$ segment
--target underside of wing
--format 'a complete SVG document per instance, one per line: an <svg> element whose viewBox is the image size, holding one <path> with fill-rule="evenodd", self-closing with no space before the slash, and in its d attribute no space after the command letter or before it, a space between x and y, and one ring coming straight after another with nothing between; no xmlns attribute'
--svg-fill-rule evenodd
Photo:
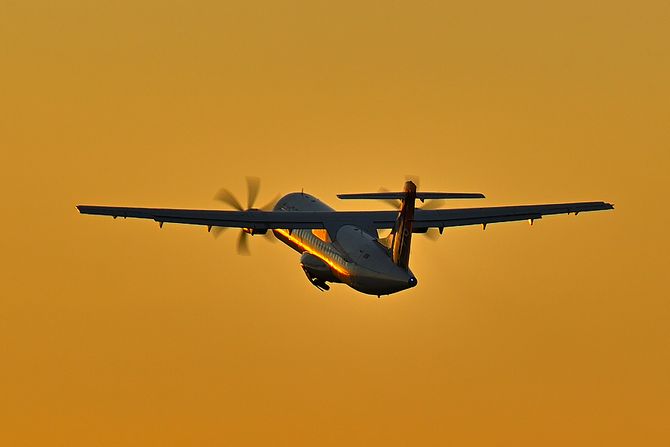
<svg viewBox="0 0 670 447"><path fill-rule="evenodd" d="M150 219L160 223L171 223L197 225L212 227L221 227L244 228L258 230L285 229L320 229L335 230L343 225L354 225L364 228L392 228L397 213L393 211L348 211L342 212L332 211L262 211L258 210L240 211L205 210L100 206L80 205L76 208L83 214L110 216L114 217Z"/></svg>
<svg viewBox="0 0 670 447"><path fill-rule="evenodd" d="M455 209L441 210L417 210L414 219L414 230L419 233L429 228L440 228L470 225L486 225L492 223L541 219L544 215L579 213L614 209L613 205L605 202L579 202L573 203L511 206Z"/></svg>
<svg viewBox="0 0 670 447"><path fill-rule="evenodd" d="M276 229L326 229L334 239L339 228L345 225L354 225L372 234L378 229L394 229L398 215L398 211L263 211L259 210L237 211L123 207L78 205L77 209L83 214L154 220L160 224L169 223L197 225L209 227L226 227L251 229L261 231ZM539 219L546 215L576 213L614 209L612 204L604 202L580 202L574 203L453 209L427 210L417 210L414 216L413 232L424 232L430 228L443 228L447 227Z"/></svg>

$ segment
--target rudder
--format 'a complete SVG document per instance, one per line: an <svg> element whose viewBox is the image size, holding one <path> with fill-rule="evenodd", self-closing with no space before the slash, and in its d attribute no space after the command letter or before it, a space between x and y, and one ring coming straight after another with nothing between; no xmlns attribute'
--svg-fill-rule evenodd
<svg viewBox="0 0 670 447"><path fill-rule="evenodd" d="M394 263L399 266L407 269L409 264L409 259L411 246L412 230L412 225L414 217L416 193L416 185L411 181L407 181L404 186L402 202L400 212L397 219L393 236L392 251L392 258Z"/></svg>

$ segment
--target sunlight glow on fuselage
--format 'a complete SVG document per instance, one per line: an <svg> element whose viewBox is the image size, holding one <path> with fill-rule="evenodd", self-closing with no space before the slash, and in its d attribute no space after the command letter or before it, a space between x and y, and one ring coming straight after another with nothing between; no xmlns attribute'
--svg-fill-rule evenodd
<svg viewBox="0 0 670 447"><path fill-rule="evenodd" d="M334 270L344 276L348 276L351 274L341 266L335 263L318 250L307 243L301 239L297 238L290 233L286 230L282 229L274 229L273 231L280 234L291 242L298 246L302 249L312 254L320 259L326 263Z"/></svg>

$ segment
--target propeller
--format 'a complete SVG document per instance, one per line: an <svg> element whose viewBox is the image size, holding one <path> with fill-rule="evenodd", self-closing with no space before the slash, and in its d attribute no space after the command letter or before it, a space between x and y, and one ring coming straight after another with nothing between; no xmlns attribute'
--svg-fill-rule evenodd
<svg viewBox="0 0 670 447"><path fill-rule="evenodd" d="M401 200L397 199L379 199L386 203L390 206L394 208L399 209L401 205ZM405 181L412 181L415 185L418 191L420 183L420 178L416 175L411 175L407 174L409 175L405 175ZM384 187L380 187L378 192L389 192L390 190Z"/></svg>
<svg viewBox="0 0 670 447"><path fill-rule="evenodd" d="M422 234L428 239L432 241L436 241L440 238L440 234L438 229L434 228L429 228L426 233Z"/></svg>
<svg viewBox="0 0 670 447"><path fill-rule="evenodd" d="M260 188L260 178L256 177L246 177L247 189L247 208L245 209L237 198L228 190L224 188L220 189L214 198L228 205L238 211L271 211L279 198L279 194L265 205L259 208L255 208L254 205L258 196ZM238 237L237 244L237 253L241 255L250 255L248 240L249 235L253 235L253 230L247 229L242 229ZM217 238L226 230L226 227L213 227L211 231L214 237ZM269 231L264 234L267 240L274 242L275 240Z"/></svg>
<svg viewBox="0 0 670 447"><path fill-rule="evenodd" d="M427 210L440 209L446 204L446 200L442 199L432 199L420 207L416 207L416 209L423 210ZM440 235L439 231L436 229L430 229L424 233L418 233L433 241L439 240ZM412 181L416 186L417 190L419 190L420 182L420 177L416 175L407 174L409 175L405 175L405 181ZM399 209L402 202L398 199L383 199L381 200L394 208ZM389 190L382 186L379 190L381 192L388 192Z"/></svg>
<svg viewBox="0 0 670 447"><path fill-rule="evenodd" d="M425 210L441 209L447 202L446 200L442 199L428 199L430 200L421 206L416 209ZM406 175L405 178L406 181L412 181L416 186L417 190L421 189L420 188L420 177L416 175Z"/></svg>
<svg viewBox="0 0 670 447"><path fill-rule="evenodd" d="M388 198L390 199L381 199L379 200L383 202L394 208L399 209L401 205L402 201L398 199L394 199ZM380 187L378 192L389 192L390 190L384 187Z"/></svg>
<svg viewBox="0 0 670 447"><path fill-rule="evenodd" d="M420 207L418 207L418 209L423 210L430 210L439 209L443 207L447 202L445 199L427 199L430 200Z"/></svg>
<svg viewBox="0 0 670 447"><path fill-rule="evenodd" d="M415 185L418 191L420 188L420 177L417 175L410 174L406 174L405 177L405 181L412 181Z"/></svg>

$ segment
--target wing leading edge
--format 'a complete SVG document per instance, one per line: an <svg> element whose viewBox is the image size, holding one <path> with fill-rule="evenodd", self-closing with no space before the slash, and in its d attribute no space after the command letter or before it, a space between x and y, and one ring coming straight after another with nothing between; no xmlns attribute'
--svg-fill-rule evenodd
<svg viewBox="0 0 670 447"><path fill-rule="evenodd" d="M342 225L356 225L369 231L376 229L392 229L396 222L398 211L234 211L145 208L78 205L77 209L83 214L150 219L161 223L175 223L208 226L245 228L261 230L282 229L326 229L334 236ZM539 219L546 215L576 213L614 209L613 205L605 202L578 202L572 203L472 208L429 210L416 210L413 222L413 232L422 232L430 228L440 228L470 225L485 225L493 223Z"/></svg>

